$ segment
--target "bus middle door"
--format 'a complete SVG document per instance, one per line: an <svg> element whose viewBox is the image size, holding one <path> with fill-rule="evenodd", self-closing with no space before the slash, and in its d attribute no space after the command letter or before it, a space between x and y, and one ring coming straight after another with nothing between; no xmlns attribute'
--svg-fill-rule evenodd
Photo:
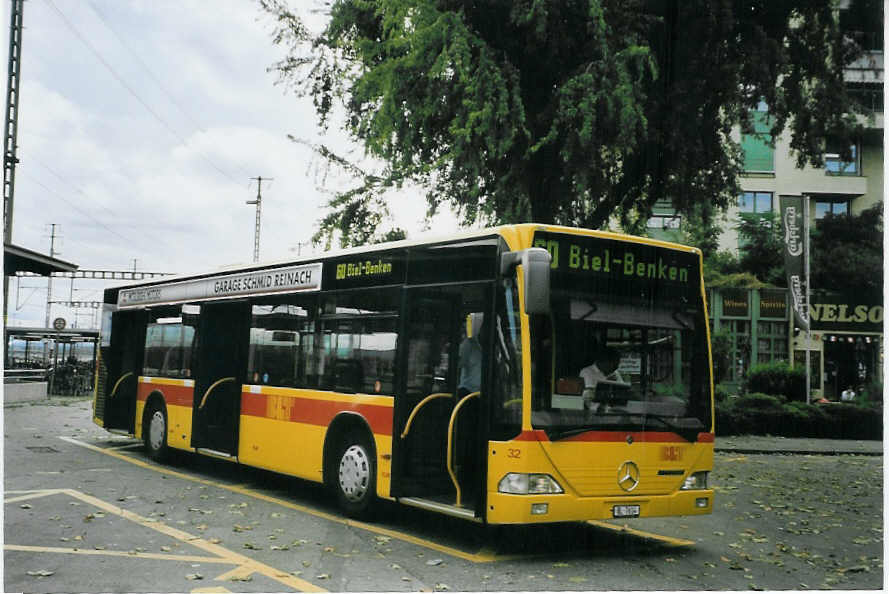
<svg viewBox="0 0 889 594"><path fill-rule="evenodd" d="M210 450L214 453L237 457L238 450L241 392L246 370L251 309L246 301L210 304L202 304L198 333L198 342L196 354L192 436L191 444L194 448Z"/></svg>
<svg viewBox="0 0 889 594"><path fill-rule="evenodd" d="M479 392L469 398L465 389L459 391L461 343L466 340L465 328L468 313L477 305L466 302L475 300L480 308L489 294L482 286L458 286L426 287L406 290L406 318L403 332L404 340L399 352L399 368L403 370L396 396L393 438L393 475L391 493L397 497L414 497L455 508L460 508L474 515L481 500L479 496L480 469L470 469L480 434L478 421L479 407Z"/></svg>

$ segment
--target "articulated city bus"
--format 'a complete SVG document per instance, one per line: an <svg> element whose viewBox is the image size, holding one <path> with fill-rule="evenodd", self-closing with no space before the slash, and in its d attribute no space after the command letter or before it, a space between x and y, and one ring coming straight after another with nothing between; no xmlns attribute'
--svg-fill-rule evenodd
<svg viewBox="0 0 889 594"><path fill-rule="evenodd" d="M714 443L711 360L700 251L636 236L527 223L478 231L436 241L380 244L320 256L140 283L106 290L94 414L97 425L142 439L150 456L161 461L171 449L186 450L327 484L347 514L365 517L381 498L489 524L518 524L712 513L714 492L708 486Z"/></svg>

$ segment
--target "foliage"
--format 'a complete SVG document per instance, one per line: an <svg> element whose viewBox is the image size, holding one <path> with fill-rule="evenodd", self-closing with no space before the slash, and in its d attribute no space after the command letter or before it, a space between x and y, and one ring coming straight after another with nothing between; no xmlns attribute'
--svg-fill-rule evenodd
<svg viewBox="0 0 889 594"><path fill-rule="evenodd" d="M716 416L717 434L723 436L744 434L843 439L882 439L882 412L855 404L840 403L822 404L808 404L804 402L788 402L784 397L757 393L752 393L723 401L717 405Z"/></svg>
<svg viewBox="0 0 889 594"><path fill-rule="evenodd" d="M709 286L720 282L727 276L736 274L740 272L740 267L738 257L734 252L726 250L721 250L704 257L703 266L704 282Z"/></svg>
<svg viewBox="0 0 889 594"><path fill-rule="evenodd" d="M874 378L865 386L855 398L856 404L867 407L876 408L881 408L883 404L883 398L884 394L882 381L878 378Z"/></svg>
<svg viewBox="0 0 889 594"><path fill-rule="evenodd" d="M766 363L754 364L747 372L745 387L749 391L781 396L793 401L805 401L805 371L798 367L792 367L785 361L778 360Z"/></svg>
<svg viewBox="0 0 889 594"><path fill-rule="evenodd" d="M742 214L739 221L738 228L739 238L743 238L743 245L739 262L740 269L750 273L764 283L781 287L786 286L781 229L777 216L749 215Z"/></svg>
<svg viewBox="0 0 889 594"><path fill-rule="evenodd" d="M831 289L839 287L861 293L880 295L883 287L883 206L882 202L857 215L827 215L817 222L812 238L811 281L813 289Z"/></svg>
<svg viewBox="0 0 889 594"><path fill-rule="evenodd" d="M274 66L282 82L312 99L323 127L344 112L346 131L385 167L327 206L341 214L322 221L322 233L342 232L345 242L358 242L377 221L365 215L378 206L379 191L410 181L425 187L429 214L446 204L456 209L464 223L534 221L602 228L615 216L625 229L639 229L658 199L670 201L679 213L693 213L700 204L704 218L734 202L739 192L740 146L730 137L734 127L753 133L750 110L764 100L770 108L771 135L790 129L790 143L799 163L822 164L825 137L849 145L860 129L841 69L860 53L856 44L841 34L834 15L834 0L716 0L659 1L653 0L334 0L329 6L329 21L321 34L312 34L285 0L259 0L263 9L278 21L273 41L286 47L289 54Z"/></svg>
<svg viewBox="0 0 889 594"><path fill-rule="evenodd" d="M720 383L715 385L714 392L714 398L717 405L718 406L726 402L734 395L731 389L725 385Z"/></svg>
<svg viewBox="0 0 889 594"><path fill-rule="evenodd" d="M723 275L717 272L711 274L710 282L706 281L708 287L717 288L762 288L767 286L749 272L741 272Z"/></svg>
<svg viewBox="0 0 889 594"><path fill-rule="evenodd" d="M714 381L718 384L724 380L728 375L731 369L732 361L732 334L728 327L723 326L719 330L711 332L711 349L714 372Z"/></svg>

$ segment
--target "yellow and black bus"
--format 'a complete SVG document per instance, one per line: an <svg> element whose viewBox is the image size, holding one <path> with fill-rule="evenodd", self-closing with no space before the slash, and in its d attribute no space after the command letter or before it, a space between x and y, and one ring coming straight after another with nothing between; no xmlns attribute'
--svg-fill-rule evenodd
<svg viewBox="0 0 889 594"><path fill-rule="evenodd" d="M94 414L97 425L143 439L149 455L160 461L173 447L328 484L348 515L365 516L381 498L489 524L514 524L712 513L714 495L707 483L713 460L714 430L711 362L701 254L694 248L626 235L546 225L526 224L475 231L435 241L380 244L313 257L139 283L106 290Z"/></svg>

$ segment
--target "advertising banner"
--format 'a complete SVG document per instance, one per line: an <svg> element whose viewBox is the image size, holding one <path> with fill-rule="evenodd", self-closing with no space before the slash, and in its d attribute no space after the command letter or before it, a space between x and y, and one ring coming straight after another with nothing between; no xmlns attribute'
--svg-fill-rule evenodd
<svg viewBox="0 0 889 594"><path fill-rule="evenodd" d="M807 225L805 221L802 196L791 196L781 195L780 202L783 252L791 307L796 325L803 330L809 330L809 313L806 301L806 280L804 271L805 261L805 241L807 232Z"/></svg>

